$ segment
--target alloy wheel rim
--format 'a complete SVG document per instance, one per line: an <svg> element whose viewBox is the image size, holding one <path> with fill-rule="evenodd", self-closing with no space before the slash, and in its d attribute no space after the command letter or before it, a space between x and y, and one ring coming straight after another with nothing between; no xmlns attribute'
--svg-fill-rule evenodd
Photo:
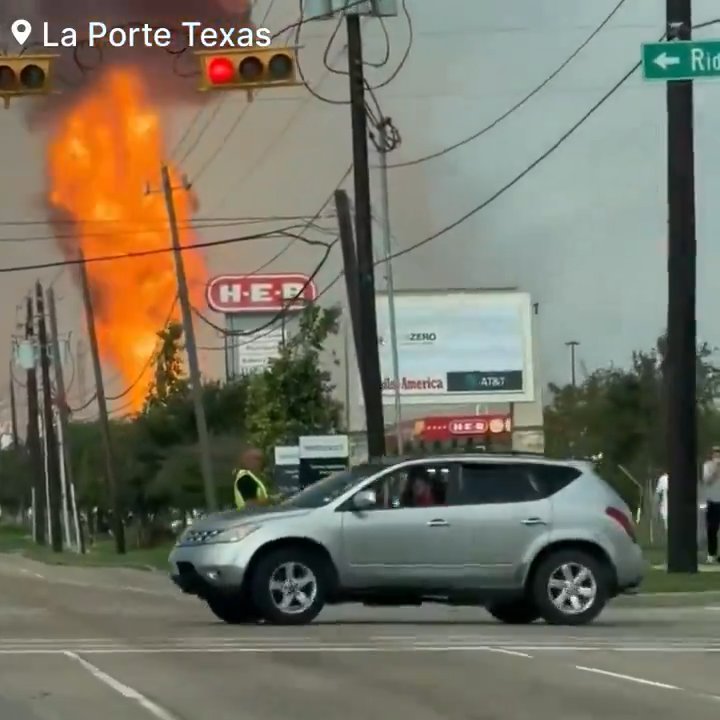
<svg viewBox="0 0 720 720"><path fill-rule="evenodd" d="M550 575L547 586L548 596L555 608L566 615L578 615L588 611L596 602L598 588L596 579L591 569L581 563L571 562L558 566Z"/></svg>
<svg viewBox="0 0 720 720"><path fill-rule="evenodd" d="M302 613L309 609L316 600L318 589L317 578L311 569L302 563L298 562L288 562L280 565L272 573L269 585L270 596L275 607L284 614L293 615Z"/></svg>

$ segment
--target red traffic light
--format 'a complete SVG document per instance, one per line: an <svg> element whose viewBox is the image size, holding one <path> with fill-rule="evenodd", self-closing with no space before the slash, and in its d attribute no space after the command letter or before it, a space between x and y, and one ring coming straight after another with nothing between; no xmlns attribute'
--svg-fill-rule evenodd
<svg viewBox="0 0 720 720"><path fill-rule="evenodd" d="M211 83L215 85L219 85L228 84L232 82L235 76L235 65L228 59L223 57L219 57L211 60L208 64L208 78Z"/></svg>

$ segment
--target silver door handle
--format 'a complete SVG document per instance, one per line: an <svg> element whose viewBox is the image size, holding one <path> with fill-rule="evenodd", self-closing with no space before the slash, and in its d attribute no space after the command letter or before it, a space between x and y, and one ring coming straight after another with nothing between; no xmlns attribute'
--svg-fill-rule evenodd
<svg viewBox="0 0 720 720"><path fill-rule="evenodd" d="M433 519L435 520L428 521L427 524L430 527L449 527L450 523L445 520L441 519Z"/></svg>
<svg viewBox="0 0 720 720"><path fill-rule="evenodd" d="M546 525L547 523L539 517L531 517L533 518L528 518L522 521L522 525L523 524L527 526L540 525Z"/></svg>

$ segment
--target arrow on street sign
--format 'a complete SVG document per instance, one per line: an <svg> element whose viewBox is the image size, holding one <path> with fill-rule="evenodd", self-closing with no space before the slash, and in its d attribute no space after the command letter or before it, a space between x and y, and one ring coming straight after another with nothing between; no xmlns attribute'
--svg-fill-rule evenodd
<svg viewBox="0 0 720 720"><path fill-rule="evenodd" d="M672 66L676 65L680 65L681 61L679 57L675 56L670 56L665 51L655 58L654 63L664 70Z"/></svg>
<svg viewBox="0 0 720 720"><path fill-rule="evenodd" d="M642 45L642 63L645 80L665 81L692 80L710 78L720 78L720 40L704 40L700 41L677 41L646 43Z"/></svg>

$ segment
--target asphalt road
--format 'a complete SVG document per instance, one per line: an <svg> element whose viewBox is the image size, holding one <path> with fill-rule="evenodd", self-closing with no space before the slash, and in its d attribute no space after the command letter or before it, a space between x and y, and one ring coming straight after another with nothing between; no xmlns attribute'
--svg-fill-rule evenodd
<svg viewBox="0 0 720 720"><path fill-rule="evenodd" d="M402 715L418 720L519 720L570 717L574 720L637 718L715 720L720 714L720 608L659 609L635 608L609 609L596 624L586 628L551 628L541 624L518 628L499 625L481 610L434 607L389 610L352 607L329 609L312 626L287 629L259 626L232 627L216 622L199 601L178 595L163 576L137 571L48 567L13 556L0 556L0 718L15 720L153 720L288 720L316 720L332 713L353 720Z"/></svg>

